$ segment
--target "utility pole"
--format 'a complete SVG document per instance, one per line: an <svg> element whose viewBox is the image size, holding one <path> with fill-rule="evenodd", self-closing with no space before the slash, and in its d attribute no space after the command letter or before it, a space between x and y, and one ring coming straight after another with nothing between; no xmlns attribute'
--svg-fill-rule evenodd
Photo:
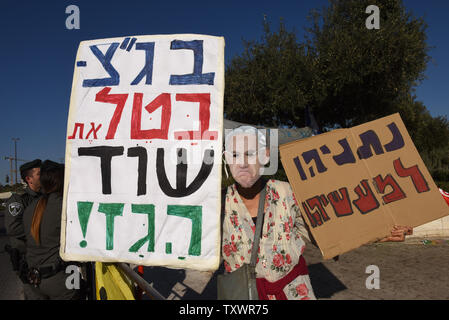
<svg viewBox="0 0 449 320"><path fill-rule="evenodd" d="M4 157L5 160L9 160L10 166L10 184L13 185L16 183L18 183L18 181L14 181L14 177L13 173L14 173L12 162L13 164L13 161L17 161L28 162L28 160L14 158L12 157Z"/></svg>
<svg viewBox="0 0 449 320"><path fill-rule="evenodd" d="M18 138L12 138L13 142L14 140L15 152L15 157L14 155L15 161L15 182L18 183L17 174L18 170L17 172L17 141L21 139Z"/></svg>

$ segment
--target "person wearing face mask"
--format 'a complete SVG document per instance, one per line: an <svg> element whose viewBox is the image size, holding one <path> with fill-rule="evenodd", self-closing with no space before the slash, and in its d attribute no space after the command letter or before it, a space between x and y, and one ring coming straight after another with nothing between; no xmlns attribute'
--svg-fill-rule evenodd
<svg viewBox="0 0 449 320"><path fill-rule="evenodd" d="M311 284L303 254L305 247L303 237L310 239L293 193L289 183L272 179L268 180L262 175L263 167L267 162L269 155L265 135L255 128L248 126L242 126L231 131L225 138L225 158L235 182L227 188L224 203L224 212L222 246L222 254L226 272L234 272L245 264L250 263L253 242L256 226L261 191L265 189L262 229L255 269L256 275L257 291L260 300L273 299L288 299L303 300L316 299Z"/></svg>

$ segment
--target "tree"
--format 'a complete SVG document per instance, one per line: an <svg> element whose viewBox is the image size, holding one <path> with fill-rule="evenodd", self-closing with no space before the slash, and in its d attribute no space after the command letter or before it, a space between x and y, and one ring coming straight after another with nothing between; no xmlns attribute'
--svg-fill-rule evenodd
<svg viewBox="0 0 449 320"><path fill-rule="evenodd" d="M414 88L425 78L424 72L431 58L428 54L430 48L426 42L426 22L407 11L401 0L376 0L374 4L380 8L380 29L368 29L365 22L370 15L366 13L366 8L373 4L373 0L329 0L329 6L318 10L313 10L309 16L310 26L306 29L305 40L298 43L295 31L288 31L281 19L278 32L272 32L267 21L263 22L264 34L261 41L244 41L245 49L242 55L234 57L226 70L225 103L225 118L257 125L299 127L304 126L304 110L307 105L313 112L322 132L339 127L350 127L399 112L419 152L432 174L442 180L449 180L449 123L446 117L432 117L423 104L415 99Z"/></svg>
<svg viewBox="0 0 449 320"><path fill-rule="evenodd" d="M375 1L380 11L380 29L367 29L365 23L369 15L365 13L366 8L374 2L370 0L331 0L329 6L321 11L313 11L310 17L313 26L308 29L308 47L314 58L314 64L319 86L324 94L313 102L314 112L323 127L349 127L382 117L398 111L398 105L424 77L424 72L430 58L428 54L429 47L426 42L426 22L408 13L400 0L379 0Z"/></svg>
<svg viewBox="0 0 449 320"><path fill-rule="evenodd" d="M249 122L256 125L279 126L302 126L304 117L304 109L310 98L309 88L311 83L309 66L304 44L297 44L295 32L288 32L281 20L278 32L272 32L268 22L264 20L263 26L264 30L264 35L261 42L249 41L244 42L245 49L242 55L234 57L226 70L225 97L225 117L236 121Z"/></svg>
<svg viewBox="0 0 449 320"><path fill-rule="evenodd" d="M416 100L415 96L410 95L398 105L399 110L415 145L427 167L437 181L449 181L449 121L444 117L440 116L436 117L432 117L422 102Z"/></svg>

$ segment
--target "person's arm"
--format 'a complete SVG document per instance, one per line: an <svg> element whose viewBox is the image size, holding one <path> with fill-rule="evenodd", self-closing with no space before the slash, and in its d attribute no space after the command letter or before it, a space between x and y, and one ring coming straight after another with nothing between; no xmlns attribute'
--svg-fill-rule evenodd
<svg viewBox="0 0 449 320"><path fill-rule="evenodd" d="M405 236L408 235L412 235L413 233L413 228L412 228L408 226L400 226L394 225L390 235L378 241L381 242L401 242L405 240Z"/></svg>
<svg viewBox="0 0 449 320"><path fill-rule="evenodd" d="M13 245L16 240L21 242L24 241L24 236L25 236L24 232L23 219L24 205L22 200L20 196L13 194L7 202L6 204L5 217L5 225L6 233L10 238Z"/></svg>
<svg viewBox="0 0 449 320"><path fill-rule="evenodd" d="M290 209L294 220L294 225L293 227L294 233L300 234L304 238L306 239L314 245L317 246L316 242L311 233L308 226L305 222L296 200L293 192L290 185L288 189L287 201L287 205Z"/></svg>

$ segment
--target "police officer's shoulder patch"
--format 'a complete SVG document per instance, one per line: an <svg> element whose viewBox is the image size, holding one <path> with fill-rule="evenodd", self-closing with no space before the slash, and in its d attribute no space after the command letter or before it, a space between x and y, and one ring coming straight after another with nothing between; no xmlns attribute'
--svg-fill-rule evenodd
<svg viewBox="0 0 449 320"><path fill-rule="evenodd" d="M17 216L22 210L23 209L23 205L19 202L13 202L9 204L8 209L9 213L13 216Z"/></svg>

